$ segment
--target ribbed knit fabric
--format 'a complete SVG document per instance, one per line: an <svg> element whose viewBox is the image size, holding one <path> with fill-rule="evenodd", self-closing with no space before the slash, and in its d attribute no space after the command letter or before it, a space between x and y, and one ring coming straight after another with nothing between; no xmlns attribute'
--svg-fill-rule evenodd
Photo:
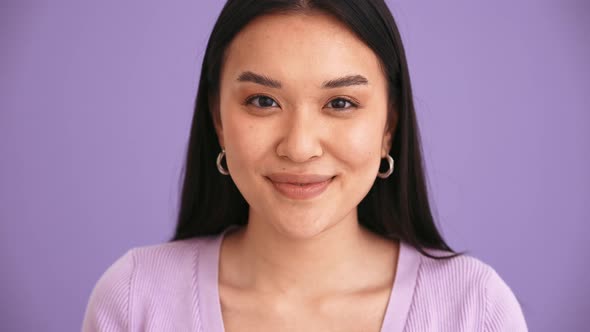
<svg viewBox="0 0 590 332"><path fill-rule="evenodd" d="M98 331L168 331L224 332L218 289L219 248L225 232L216 236L203 237L131 249L106 270L96 284L88 302L82 328L83 332ZM401 241L397 270L381 331L447 331L451 332L468 331L507 331L514 332L527 331L526 323L520 306L511 290L492 267L471 256L461 256L448 260L435 260L422 255L417 250ZM430 250L434 255L443 255L442 251Z"/></svg>

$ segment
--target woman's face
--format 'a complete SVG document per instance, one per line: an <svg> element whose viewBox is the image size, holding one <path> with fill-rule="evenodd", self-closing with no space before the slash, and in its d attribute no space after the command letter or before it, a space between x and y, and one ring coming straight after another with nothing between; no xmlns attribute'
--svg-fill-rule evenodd
<svg viewBox="0 0 590 332"><path fill-rule="evenodd" d="M227 166L231 177L250 206L249 222L263 223L291 237L304 238L311 237L338 223L357 222L356 208L375 182L381 159L390 151L390 135L386 133L387 104L387 85L376 55L342 24L327 15L293 15L262 16L245 27L229 45L221 76L219 107L221 123L216 126L221 146L226 150Z"/></svg>

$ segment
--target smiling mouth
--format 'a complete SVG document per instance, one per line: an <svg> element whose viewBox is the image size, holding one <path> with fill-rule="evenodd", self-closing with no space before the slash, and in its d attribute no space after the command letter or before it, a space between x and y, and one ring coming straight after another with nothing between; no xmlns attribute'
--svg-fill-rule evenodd
<svg viewBox="0 0 590 332"><path fill-rule="evenodd" d="M276 190L282 195L288 198L298 200L305 200L313 198L318 196L324 192L329 186L332 182L335 176L333 176L324 181L316 182L301 183L293 182L280 182L267 178L274 188Z"/></svg>

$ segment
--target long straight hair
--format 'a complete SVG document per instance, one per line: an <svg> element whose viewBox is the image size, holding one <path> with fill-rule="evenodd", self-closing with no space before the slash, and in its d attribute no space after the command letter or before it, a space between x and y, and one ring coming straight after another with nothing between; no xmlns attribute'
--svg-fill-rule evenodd
<svg viewBox="0 0 590 332"><path fill-rule="evenodd" d="M443 239L435 224L429 203L418 128L413 101L408 67L400 35L392 15L384 1L377 0L229 0L221 11L208 42L202 66L183 175L181 179L182 188L177 225L172 241L201 236L218 234L231 225L246 225L249 206L230 177L220 174L216 167L216 157L221 150L213 122L219 120L218 102L220 85L220 75L226 50L236 34L254 19L263 15L300 13L304 14L321 13L331 15L344 24L377 55L388 84L388 130L393 130L392 144L390 153L396 161L395 171L389 178L376 180L371 189L358 206L359 223L368 229L387 238L403 240L427 256L438 259L450 258L463 254L454 252ZM426 248L442 250L455 254L443 257L434 256L424 250ZM393 116L397 114L397 124L394 129Z"/></svg>

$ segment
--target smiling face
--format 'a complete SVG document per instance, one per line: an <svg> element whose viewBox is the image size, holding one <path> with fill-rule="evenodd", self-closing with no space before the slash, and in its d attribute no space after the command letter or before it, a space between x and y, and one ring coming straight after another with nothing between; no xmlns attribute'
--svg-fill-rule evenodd
<svg viewBox="0 0 590 332"><path fill-rule="evenodd" d="M261 223L257 226L271 227L287 236L301 238L311 237L336 224L357 222L357 206L366 195L376 179L381 159L389 152L391 136L386 132L387 106L387 85L377 57L369 48L342 24L330 16L320 14L308 15L292 14L260 17L249 24L237 35L228 48L221 76L219 107L221 123L215 125L221 146L225 148L228 168L231 177L250 206L249 223Z"/></svg>

